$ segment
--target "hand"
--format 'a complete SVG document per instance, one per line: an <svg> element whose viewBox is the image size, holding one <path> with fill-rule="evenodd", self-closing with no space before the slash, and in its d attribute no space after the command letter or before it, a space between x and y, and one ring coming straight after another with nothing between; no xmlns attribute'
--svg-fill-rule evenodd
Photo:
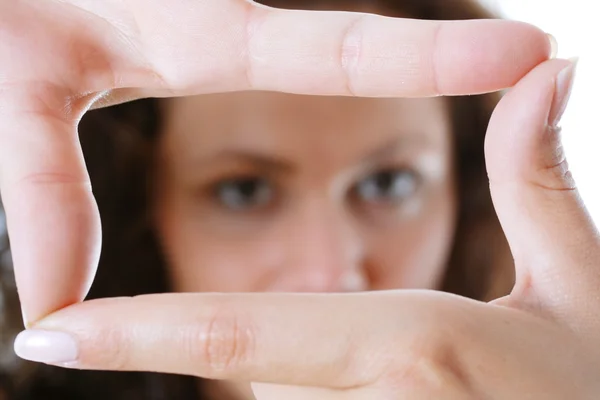
<svg viewBox="0 0 600 400"><path fill-rule="evenodd" d="M87 109L145 96L170 96L247 89L274 90L310 94L336 94L370 96L422 96L487 92L510 86L549 55L550 44L543 32L526 24L504 21L435 22L385 18L372 15L274 10L245 0L180 0L167 2L156 0L100 1L74 0L36 1L0 2L0 144L0 189L7 215L15 272L26 323L31 323L53 311L83 299L94 276L101 245L100 221L76 133L78 121Z"/></svg>
<svg viewBox="0 0 600 400"><path fill-rule="evenodd" d="M545 61L522 79L500 102L491 121L485 148L493 199L516 261L517 283L511 295L488 304L434 291L409 291L308 295L253 294L249 295L179 294L159 295L92 301L68 307L46 318L18 337L15 345L18 353L32 360L85 369L140 370L189 374L209 378L253 381L258 400L287 399L344 400L391 399L596 399L600 390L600 321L597 311L600 306L600 237L582 204L566 166L556 125L567 101L574 64L565 60Z"/></svg>

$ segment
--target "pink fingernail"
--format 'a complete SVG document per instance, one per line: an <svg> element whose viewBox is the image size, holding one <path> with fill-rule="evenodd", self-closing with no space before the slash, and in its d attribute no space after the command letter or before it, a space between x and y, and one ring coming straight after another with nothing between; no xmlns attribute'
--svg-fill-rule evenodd
<svg viewBox="0 0 600 400"><path fill-rule="evenodd" d="M25 328L28 328L30 321L29 323L29 319L28 319L24 309L23 308L21 309L22 317Z"/></svg>
<svg viewBox="0 0 600 400"><path fill-rule="evenodd" d="M61 332L56 331L36 330L24 330L17 336L14 343L15 353L21 358L32 361L50 364L59 364L72 363L76 361L78 357L78 346L76 341L71 335Z"/></svg>

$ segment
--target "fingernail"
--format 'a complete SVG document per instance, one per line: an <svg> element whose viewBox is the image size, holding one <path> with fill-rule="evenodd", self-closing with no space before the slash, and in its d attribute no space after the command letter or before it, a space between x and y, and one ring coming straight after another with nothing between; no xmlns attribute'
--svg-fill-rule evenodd
<svg viewBox="0 0 600 400"><path fill-rule="evenodd" d="M78 357L78 346L75 340L71 335L61 332L56 331L34 330L25 330L18 334L14 343L14 349L16 354L20 357L26 360L50 364L62 364L75 362Z"/></svg>
<svg viewBox="0 0 600 400"><path fill-rule="evenodd" d="M548 120L549 125L553 127L557 127L565 111L572 90L576 67L578 62L578 58L569 59L570 64L560 71L556 78L555 85L555 92Z"/></svg>
<svg viewBox="0 0 600 400"><path fill-rule="evenodd" d="M26 314L24 310L25 309L21 309L22 317L25 329L29 327L29 319L28 319Z"/></svg>
<svg viewBox="0 0 600 400"><path fill-rule="evenodd" d="M556 57L558 53L558 43L555 37L547 32L547 36L550 44L550 57L548 58L552 59L556 58Z"/></svg>

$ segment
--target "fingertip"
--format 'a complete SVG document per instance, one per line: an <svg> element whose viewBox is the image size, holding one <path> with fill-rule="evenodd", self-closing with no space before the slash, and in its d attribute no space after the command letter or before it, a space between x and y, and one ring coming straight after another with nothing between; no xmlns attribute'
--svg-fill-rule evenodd
<svg viewBox="0 0 600 400"><path fill-rule="evenodd" d="M548 34L534 25L520 21L504 20L474 20L467 23L444 25L451 28L438 35L439 52L436 61L436 65L444 65L444 74L436 73L438 92L446 94L460 94L485 93L491 88L497 90L512 87L537 66L548 60L553 51L553 44ZM463 74L469 70L477 71L477 73Z"/></svg>
<svg viewBox="0 0 600 400"><path fill-rule="evenodd" d="M492 183L515 182L530 182L538 180L540 171L548 171L549 166L557 164L556 150L560 150L560 131L555 129L549 129L549 120L553 119L552 106L555 97L557 75L571 64L568 60L556 59L544 62L535 68L515 85L501 100L492 115L485 141L485 149L488 174ZM555 105L555 115L560 111Z"/></svg>
<svg viewBox="0 0 600 400"><path fill-rule="evenodd" d="M55 365L75 363L78 358L78 345L76 340L70 335L63 332L31 329L20 332L15 339L14 344L14 351L16 355L25 360Z"/></svg>

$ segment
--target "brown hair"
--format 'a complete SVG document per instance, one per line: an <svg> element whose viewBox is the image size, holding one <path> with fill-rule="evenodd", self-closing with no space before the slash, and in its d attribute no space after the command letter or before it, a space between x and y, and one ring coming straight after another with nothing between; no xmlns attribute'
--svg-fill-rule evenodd
<svg viewBox="0 0 600 400"><path fill-rule="evenodd" d="M88 113L80 123L80 138L103 222L103 246L99 269L89 297L129 296L147 293L168 292L170 286L165 269L165 262L153 232L149 210L149 187L152 183L152 164L153 148L160 124L159 100L146 99ZM454 138L455 172L459 197L459 212L453 247L441 290L480 300L506 293L512 280L508 249L491 202L483 150L484 136L491 113L499 97L496 93L487 95L456 97L449 99ZM127 373L66 370L55 367L19 362L11 358L13 333L22 327L14 283L8 263L9 250L7 237L0 244L0 380L0 400L4 395L11 399L153 399L204 399L196 378L150 373ZM327 3L329 9L350 10L366 5L390 16L408 16L421 19L445 20L490 18L491 14L471 0L337 0L325 1L307 0L266 0L260 2L270 6L311 9Z"/></svg>

